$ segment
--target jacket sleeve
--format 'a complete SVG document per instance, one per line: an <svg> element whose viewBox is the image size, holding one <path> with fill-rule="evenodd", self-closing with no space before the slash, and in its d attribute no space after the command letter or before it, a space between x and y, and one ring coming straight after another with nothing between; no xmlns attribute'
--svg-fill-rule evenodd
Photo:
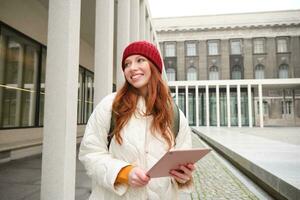
<svg viewBox="0 0 300 200"><path fill-rule="evenodd" d="M189 126L188 122L182 111L180 109L180 126L178 134L176 138L175 149L188 149L192 148L192 139L191 130ZM186 183L184 184L180 184L173 178L172 177L172 182L182 191L186 192L190 192L193 190L194 186L193 181L192 179Z"/></svg>
<svg viewBox="0 0 300 200"><path fill-rule="evenodd" d="M110 126L111 112L111 102L113 99L106 97L99 103L91 115L88 121L86 128L85 133L80 146L79 155L79 159L84 165L87 171L87 173L98 185L103 187L119 195L123 195L128 189L128 185L124 184L120 184L114 185L118 174L121 169L130 164L121 160L113 158L111 154L108 152L107 143L107 135L109 131Z"/></svg>

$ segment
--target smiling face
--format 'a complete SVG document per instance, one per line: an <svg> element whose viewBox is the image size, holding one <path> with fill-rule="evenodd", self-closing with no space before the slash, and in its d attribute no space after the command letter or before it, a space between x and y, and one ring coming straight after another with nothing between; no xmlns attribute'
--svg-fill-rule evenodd
<svg viewBox="0 0 300 200"><path fill-rule="evenodd" d="M132 55L128 57L127 57L125 61L124 62L124 74L126 79L132 86L136 88L140 91L142 95L146 95L147 89L147 85L151 77L151 71L150 67L149 62L144 56L138 55Z"/></svg>

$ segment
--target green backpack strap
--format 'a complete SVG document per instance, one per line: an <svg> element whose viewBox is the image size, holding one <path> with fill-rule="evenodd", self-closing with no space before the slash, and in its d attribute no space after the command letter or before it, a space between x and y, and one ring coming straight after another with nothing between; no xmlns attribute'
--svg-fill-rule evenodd
<svg viewBox="0 0 300 200"><path fill-rule="evenodd" d="M173 122L172 131L174 135L174 138L176 138L178 134L179 130L180 119L180 115L178 106L174 103L173 106L173 114L174 118ZM108 150L112 139L114 135L113 131L115 127L115 115L113 111L112 112L111 117L110 128L109 132L107 136L107 141L108 141L107 146Z"/></svg>
<svg viewBox="0 0 300 200"><path fill-rule="evenodd" d="M107 136L107 142L108 140L107 146L108 150L112 139L114 135L113 131L115 127L115 114L112 110L111 115L110 129L109 132Z"/></svg>
<svg viewBox="0 0 300 200"><path fill-rule="evenodd" d="M179 109L176 103L174 101L173 106L173 115L174 117L173 122L172 131L174 135L174 138L176 138L178 134L180 126L180 116Z"/></svg>

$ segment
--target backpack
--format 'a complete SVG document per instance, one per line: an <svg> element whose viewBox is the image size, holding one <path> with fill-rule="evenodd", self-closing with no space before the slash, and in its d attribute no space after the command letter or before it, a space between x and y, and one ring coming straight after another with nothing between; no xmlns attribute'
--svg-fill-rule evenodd
<svg viewBox="0 0 300 200"><path fill-rule="evenodd" d="M179 130L180 116L179 110L178 106L174 103L173 110L173 115L174 117L172 129L172 133L174 134L174 138L176 138L178 134ZM109 133L107 137L108 144L107 145L108 150L112 139L114 135L113 136L113 131L115 127L115 115L113 111L112 114L111 120Z"/></svg>

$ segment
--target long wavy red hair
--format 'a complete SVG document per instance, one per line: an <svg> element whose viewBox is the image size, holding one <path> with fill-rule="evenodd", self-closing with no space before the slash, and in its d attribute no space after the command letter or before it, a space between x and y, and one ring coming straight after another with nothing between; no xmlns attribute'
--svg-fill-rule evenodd
<svg viewBox="0 0 300 200"><path fill-rule="evenodd" d="M146 104L146 111L145 116L153 115L153 120L151 126L151 132L154 133L155 131L163 137L167 143L170 149L173 146L174 137L171 131L171 127L173 122L173 101L168 87L158 71L154 65L149 61L148 61L151 71L151 77L148 83L147 88L148 90L146 98L145 96ZM131 85L126 80L125 83L121 89L117 93L112 106L112 111L115 115L115 127L113 133L117 142L121 145L122 143L122 137L120 131L124 127L136 110L137 103L139 95L139 91Z"/></svg>

